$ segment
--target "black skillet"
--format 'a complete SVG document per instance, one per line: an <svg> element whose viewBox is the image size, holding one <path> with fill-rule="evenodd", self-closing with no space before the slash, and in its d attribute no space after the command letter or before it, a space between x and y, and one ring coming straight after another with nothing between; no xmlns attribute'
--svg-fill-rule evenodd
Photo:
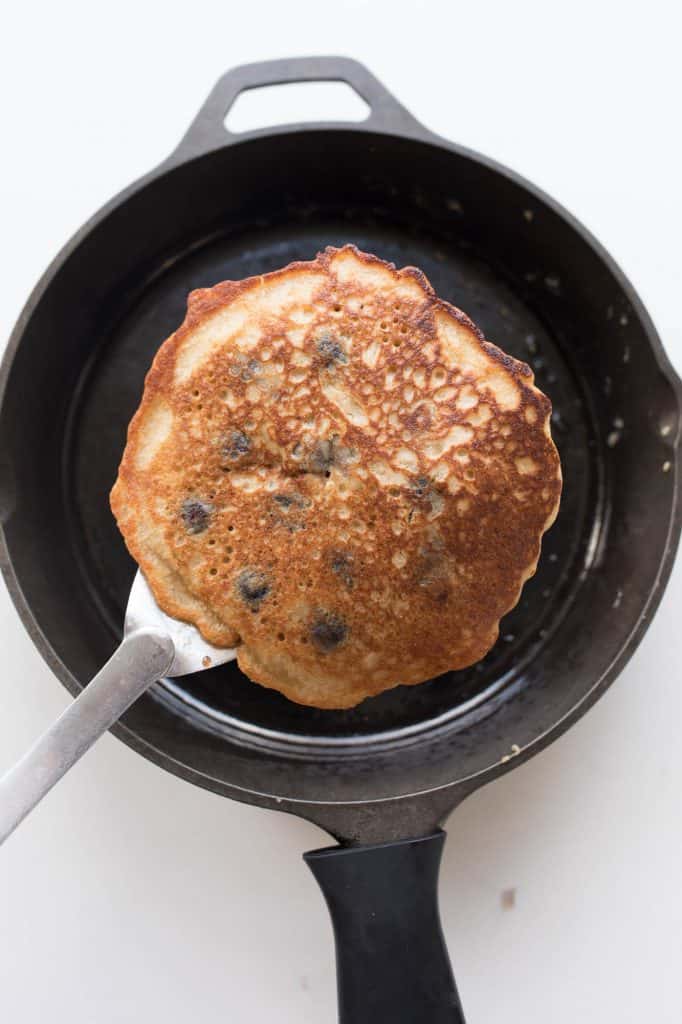
<svg viewBox="0 0 682 1024"><path fill-rule="evenodd" d="M120 637L124 606L134 571L108 509L108 495L147 368L158 345L181 320L190 289L263 272L348 241L393 262L422 267L438 293L466 310L492 340L533 366L539 385L554 402L553 429L563 463L565 489L559 518L545 542L537 576L526 585L520 604L503 622L500 641L480 664L413 688L398 688L347 712L312 711L252 684L233 665L157 685L130 709L113 732L140 753L191 782L238 800L298 814L328 830L342 845L306 857L327 898L336 932L341 1020L347 1024L464 1021L438 922L436 887L445 816L471 792L539 751L584 713L622 669L644 633L668 579L680 530L680 386L641 301L610 257L579 223L535 187L494 162L445 141L421 126L361 65L344 58L310 58L241 67L223 76L173 156L98 212L57 257L35 289L13 333L2 367L0 422L0 559L12 597L38 648L74 696L111 654ZM236 135L226 132L224 116L239 93L258 85L307 80L345 80L368 102L372 112L363 124L294 125Z"/></svg>

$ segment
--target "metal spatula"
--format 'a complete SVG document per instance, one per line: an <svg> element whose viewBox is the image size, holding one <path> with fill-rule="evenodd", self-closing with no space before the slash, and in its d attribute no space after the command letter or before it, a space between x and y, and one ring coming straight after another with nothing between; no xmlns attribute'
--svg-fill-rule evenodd
<svg viewBox="0 0 682 1024"><path fill-rule="evenodd" d="M4 841L34 807L91 746L152 683L164 676L172 677L193 673L233 660L237 654L233 649L217 648L206 642L195 627L169 617L159 609L143 575L138 570L131 589L125 616L124 637L115 653L77 698L13 768L0 779L0 844Z"/></svg>

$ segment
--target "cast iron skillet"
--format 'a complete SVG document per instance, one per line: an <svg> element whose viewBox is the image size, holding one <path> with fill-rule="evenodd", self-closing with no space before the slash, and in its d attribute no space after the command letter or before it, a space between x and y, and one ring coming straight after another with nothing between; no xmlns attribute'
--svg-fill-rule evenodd
<svg viewBox="0 0 682 1024"><path fill-rule="evenodd" d="M438 923L436 888L444 816L473 790L536 753L585 712L621 670L644 633L669 574L680 529L680 386L640 300L615 263L583 227L539 190L499 165L443 140L420 125L360 64L342 58L314 58L245 66L223 76L173 156L109 203L67 245L38 284L16 326L2 368L0 418L1 565L20 615L43 655L73 695L110 656L119 639L126 596L135 571L109 512L108 495L149 363L158 345L180 323L190 289L264 272L348 241L398 264L423 268L439 294L465 309L492 340L533 366L539 384L554 402L553 429L563 463L565 487L559 519L545 540L541 562L518 607L504 620L498 645L478 666L412 688L398 688L346 712L311 711L247 681L233 665L156 686L128 712L114 733L139 752L189 781L238 800L299 814L336 836L342 846L306 855L329 903L336 934L341 1019L345 1022L462 1022L462 1014ZM301 80L344 80L366 99L372 111L364 123L296 125L232 136L224 129L224 116L242 89Z"/></svg>

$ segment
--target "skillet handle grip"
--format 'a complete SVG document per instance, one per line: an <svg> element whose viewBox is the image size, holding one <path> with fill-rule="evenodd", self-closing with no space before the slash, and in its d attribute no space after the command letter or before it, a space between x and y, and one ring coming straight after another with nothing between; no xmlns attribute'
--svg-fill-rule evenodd
<svg viewBox="0 0 682 1024"><path fill-rule="evenodd" d="M243 137L248 137L249 133L234 134L225 129L225 117L241 92L259 87L300 82L341 81L349 85L364 99L370 108L370 114L365 121L353 123L356 129L375 131L395 131L409 134L424 133L424 128L372 74L364 65L350 58L338 56L317 56L267 61L239 66L227 72L218 81L170 160L180 162L225 146Z"/></svg>
<svg viewBox="0 0 682 1024"><path fill-rule="evenodd" d="M437 896L438 875L445 834L441 829L424 838L362 847L324 849L306 854L304 858L320 885L330 912L335 936L340 1024L377 1024L384 1021L399 1024L463 1024L464 1018L441 928Z"/></svg>

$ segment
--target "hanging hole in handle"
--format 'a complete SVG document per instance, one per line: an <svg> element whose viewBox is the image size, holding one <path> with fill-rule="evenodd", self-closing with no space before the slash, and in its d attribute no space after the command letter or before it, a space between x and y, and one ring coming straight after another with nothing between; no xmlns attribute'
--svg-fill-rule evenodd
<svg viewBox="0 0 682 1024"><path fill-rule="evenodd" d="M370 107L351 86L341 81L322 81L290 83L250 88L239 95L228 112L224 122L226 129L233 133L241 133L280 124L288 124L302 122L337 121L358 122L366 120L370 113Z"/></svg>

